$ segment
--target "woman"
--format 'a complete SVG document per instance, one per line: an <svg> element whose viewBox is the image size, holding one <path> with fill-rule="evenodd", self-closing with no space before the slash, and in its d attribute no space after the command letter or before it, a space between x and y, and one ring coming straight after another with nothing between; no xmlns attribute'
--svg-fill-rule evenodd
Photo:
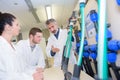
<svg viewBox="0 0 120 80"><path fill-rule="evenodd" d="M17 51L16 50L14 46L11 41L12 37L17 36L19 33L20 27L18 22L16 18L16 17L11 14L7 13L0 13L0 80L43 80L43 76L42 71L41 69L37 69L33 71L34 70L28 70L30 69L25 70L25 68L23 68L22 64L23 64L19 58L18 57ZM32 74L30 73L31 71L32 73Z"/></svg>

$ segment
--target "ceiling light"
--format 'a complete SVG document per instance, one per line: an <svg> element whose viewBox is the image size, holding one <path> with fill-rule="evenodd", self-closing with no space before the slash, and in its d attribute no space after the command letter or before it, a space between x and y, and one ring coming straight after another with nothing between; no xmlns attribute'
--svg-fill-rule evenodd
<svg viewBox="0 0 120 80"><path fill-rule="evenodd" d="M51 19L52 17L52 13L51 6L47 6L45 7L46 9L47 19Z"/></svg>

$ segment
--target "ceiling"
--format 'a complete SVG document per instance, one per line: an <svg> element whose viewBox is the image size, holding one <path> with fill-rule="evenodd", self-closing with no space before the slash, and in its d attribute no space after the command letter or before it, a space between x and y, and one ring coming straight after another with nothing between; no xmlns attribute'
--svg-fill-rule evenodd
<svg viewBox="0 0 120 80"><path fill-rule="evenodd" d="M21 27L21 31L25 31L28 30L33 27L41 27L39 28L43 29L47 28L45 26L45 22L47 19L45 8L46 5L50 5L52 8L52 17L56 19L59 25L59 26L64 25L66 25L70 16L71 16L72 12L74 9L78 1L79 0L0 0L0 10L2 13L6 12L14 14L18 19L20 23ZM31 2L32 4L32 6L38 19L40 20L38 22L35 17L32 13L32 11L28 6L27 4L29 2ZM28 1L27 3L26 2L27 1Z"/></svg>

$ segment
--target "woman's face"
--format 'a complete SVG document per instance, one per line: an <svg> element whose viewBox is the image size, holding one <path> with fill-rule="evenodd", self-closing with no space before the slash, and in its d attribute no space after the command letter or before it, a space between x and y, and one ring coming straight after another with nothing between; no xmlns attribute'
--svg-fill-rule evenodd
<svg viewBox="0 0 120 80"><path fill-rule="evenodd" d="M13 23L12 21L12 26L10 26L11 28L11 32L13 36L17 36L18 35L20 30L20 26L17 19L14 19Z"/></svg>

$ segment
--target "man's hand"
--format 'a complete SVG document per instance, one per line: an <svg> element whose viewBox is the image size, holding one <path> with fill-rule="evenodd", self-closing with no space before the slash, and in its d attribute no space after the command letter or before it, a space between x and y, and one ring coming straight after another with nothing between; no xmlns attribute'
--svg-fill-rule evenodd
<svg viewBox="0 0 120 80"><path fill-rule="evenodd" d="M59 48L55 48L52 44L51 48L53 49L51 49L53 53L54 52L56 53L60 51L60 49Z"/></svg>
<svg viewBox="0 0 120 80"><path fill-rule="evenodd" d="M43 73L43 69L41 68L37 68L35 73L33 75L33 79L36 80L44 80Z"/></svg>
<svg viewBox="0 0 120 80"><path fill-rule="evenodd" d="M43 72L45 70L42 68L37 67L36 70L38 72Z"/></svg>

